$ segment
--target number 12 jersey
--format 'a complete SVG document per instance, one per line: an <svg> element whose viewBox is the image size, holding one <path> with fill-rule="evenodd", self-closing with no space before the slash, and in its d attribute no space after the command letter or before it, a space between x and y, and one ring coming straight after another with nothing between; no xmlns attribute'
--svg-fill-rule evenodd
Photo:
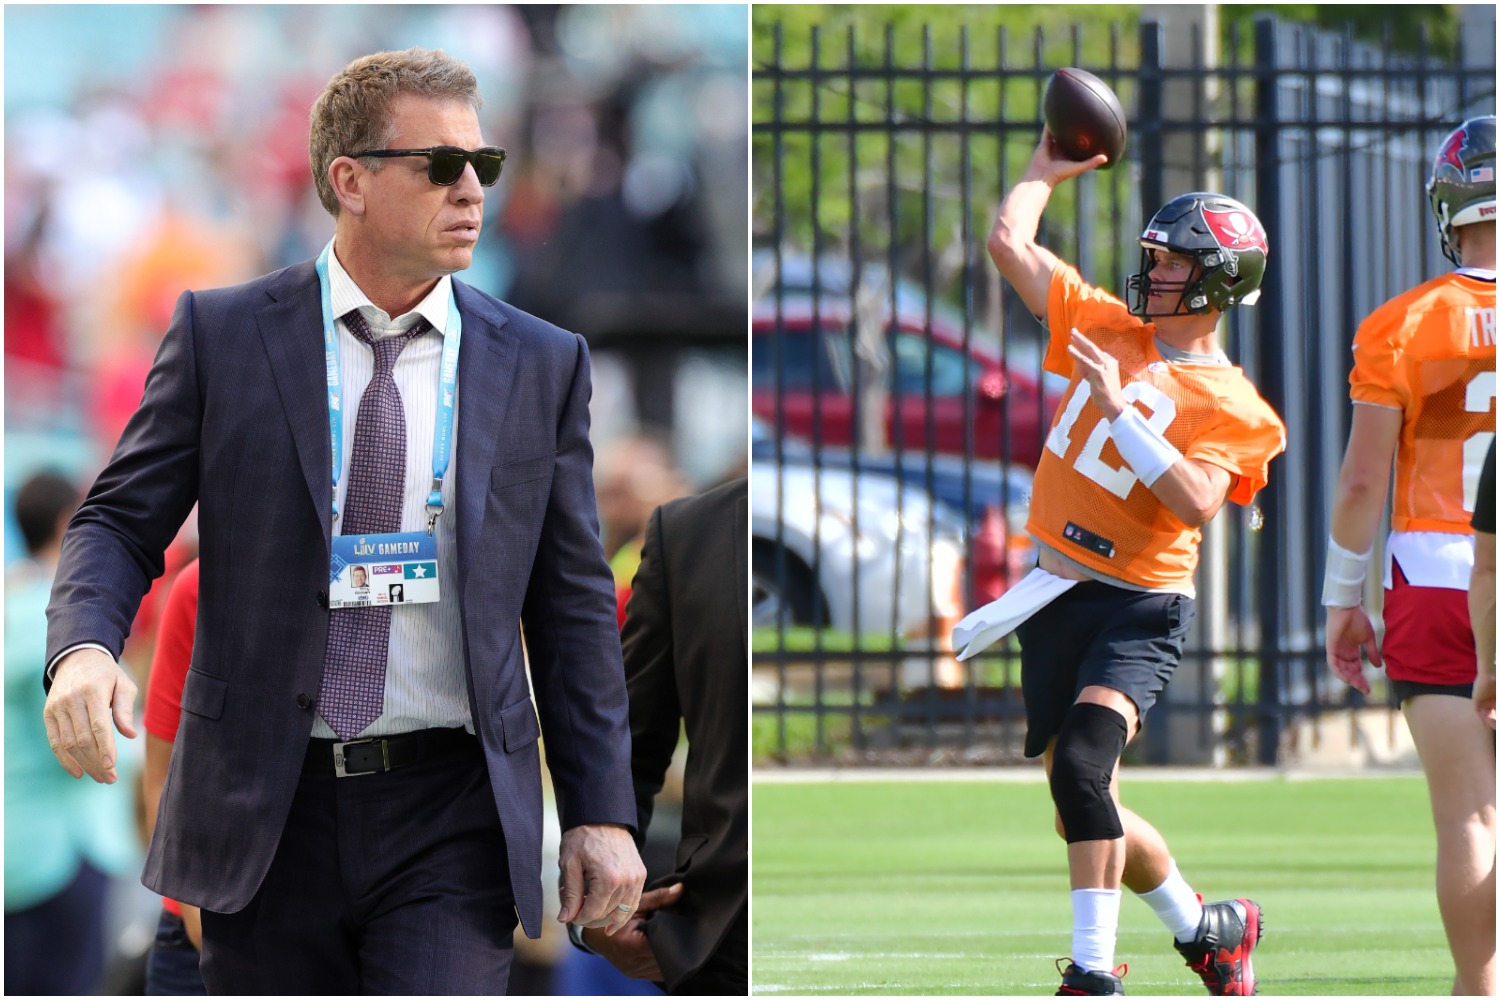
<svg viewBox="0 0 1500 1000"><path fill-rule="evenodd" d="M1285 426L1238 367L1226 363L1169 361L1156 346L1154 326L1131 314L1120 300L1084 282L1074 267L1061 263L1052 275L1048 301L1049 345L1043 364L1047 370L1071 379L1064 401L1054 419L1034 480L1028 531L1041 542L1101 576L1138 588L1192 593L1201 532L1178 519L1135 475L1110 438L1108 422L1090 397L1089 388L1067 351L1072 328L1117 359L1123 394L1161 434L1187 458L1219 466L1231 474L1229 499L1244 506L1266 484L1269 461L1285 449Z"/></svg>

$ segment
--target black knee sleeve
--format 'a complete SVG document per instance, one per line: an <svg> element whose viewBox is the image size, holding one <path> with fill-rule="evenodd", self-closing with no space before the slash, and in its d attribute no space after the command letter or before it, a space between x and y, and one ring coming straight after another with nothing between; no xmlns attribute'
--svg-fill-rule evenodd
<svg viewBox="0 0 1500 1000"><path fill-rule="evenodd" d="M1126 743L1128 732L1126 719L1112 708L1090 703L1079 703L1071 707L1057 735L1049 781L1052 796L1069 844L1084 841L1117 839L1123 836L1123 829L1110 790L1113 771Z"/></svg>

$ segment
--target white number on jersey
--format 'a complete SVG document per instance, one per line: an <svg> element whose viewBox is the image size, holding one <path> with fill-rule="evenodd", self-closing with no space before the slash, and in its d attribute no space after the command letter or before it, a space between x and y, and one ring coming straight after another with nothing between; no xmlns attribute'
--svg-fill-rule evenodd
<svg viewBox="0 0 1500 1000"><path fill-rule="evenodd" d="M1115 469L1100 458L1105 443L1109 438L1109 423L1101 415L1073 466L1075 470L1120 498L1125 499L1139 480L1127 463ZM1177 414L1175 401L1150 382L1132 381L1122 386L1122 394L1129 405L1142 401L1151 411L1146 424L1163 435ZM1081 379L1048 437L1046 446L1060 458L1064 458L1071 443L1071 431L1089 397L1089 383ZM1490 373L1492 394L1494 390L1494 375Z"/></svg>
<svg viewBox="0 0 1500 1000"><path fill-rule="evenodd" d="M1486 455L1495 436L1493 432L1483 431L1471 435L1463 444L1463 509L1471 514L1475 508L1479 480ZM1494 404L1496 393L1496 373L1492 371L1478 373L1466 387L1465 408L1467 412L1488 413Z"/></svg>

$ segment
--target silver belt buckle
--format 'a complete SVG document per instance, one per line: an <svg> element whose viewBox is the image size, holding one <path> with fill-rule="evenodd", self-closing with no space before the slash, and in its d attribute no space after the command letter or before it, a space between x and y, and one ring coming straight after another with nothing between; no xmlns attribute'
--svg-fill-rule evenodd
<svg viewBox="0 0 1500 1000"><path fill-rule="evenodd" d="M366 738L362 739L334 743L333 748L335 771L337 777L359 776L362 774L379 773L375 771L364 771L351 774L344 769L346 763L344 749L349 746L366 745L377 743L381 743L383 770L390 771L389 752L389 745L387 741L377 738Z"/></svg>

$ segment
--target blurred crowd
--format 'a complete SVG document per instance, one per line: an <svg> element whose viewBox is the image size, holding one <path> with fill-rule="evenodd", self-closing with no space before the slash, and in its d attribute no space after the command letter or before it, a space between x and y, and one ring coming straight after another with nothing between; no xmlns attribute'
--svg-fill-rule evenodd
<svg viewBox="0 0 1500 1000"><path fill-rule="evenodd" d="M21 6L5 11L5 382L7 982L11 979L10 914L37 899L11 900L12 864L24 864L33 810L11 809L16 766L48 770L10 744L40 725L42 612L51 575L21 530L16 504L22 485L45 472L54 492L87 489L138 403L154 354L182 290L233 284L314 256L333 230L310 182L306 112L332 73L358 55L383 49L440 48L470 64L480 84L484 135L510 152L503 177L486 195L483 237L464 280L588 338L593 354L593 424L601 529L624 605L647 518L657 504L744 474L747 460L744 300L747 265L747 12L744 6ZM87 822L104 825L108 849L78 849L70 877L116 877L100 947L114 957L131 950L132 914L152 915L156 897L138 901L139 844L131 822L130 780L89 791L106 804ZM612 993L625 987L561 943L549 940L527 955L539 978L513 975L513 991ZM144 690L160 596L197 547L191 518L134 627L126 655ZM92 988L129 989L128 981L98 980Z"/></svg>
<svg viewBox="0 0 1500 1000"><path fill-rule="evenodd" d="M10 490L34 453L25 433L72 431L82 439L63 456L50 439L40 448L54 461L82 470L98 466L136 404L157 343L181 290L233 283L313 256L332 229L309 180L306 111L332 72L358 53L417 44L445 49L474 68L485 99L482 120L487 136L510 150L505 176L486 198L484 236L466 281L589 337L597 352L676 358L679 349L734 345L734 363L743 368L742 308L745 275L745 17L739 7L313 7L21 7L7 12L5 206L6 418L22 452L7 468ZM595 414L609 434L632 430L641 411L660 426L672 408L605 384L596 393L623 412ZM696 459L695 480L723 479L738 454ZM744 442L743 416L724 438ZM739 304L739 322L727 319L730 302Z"/></svg>

